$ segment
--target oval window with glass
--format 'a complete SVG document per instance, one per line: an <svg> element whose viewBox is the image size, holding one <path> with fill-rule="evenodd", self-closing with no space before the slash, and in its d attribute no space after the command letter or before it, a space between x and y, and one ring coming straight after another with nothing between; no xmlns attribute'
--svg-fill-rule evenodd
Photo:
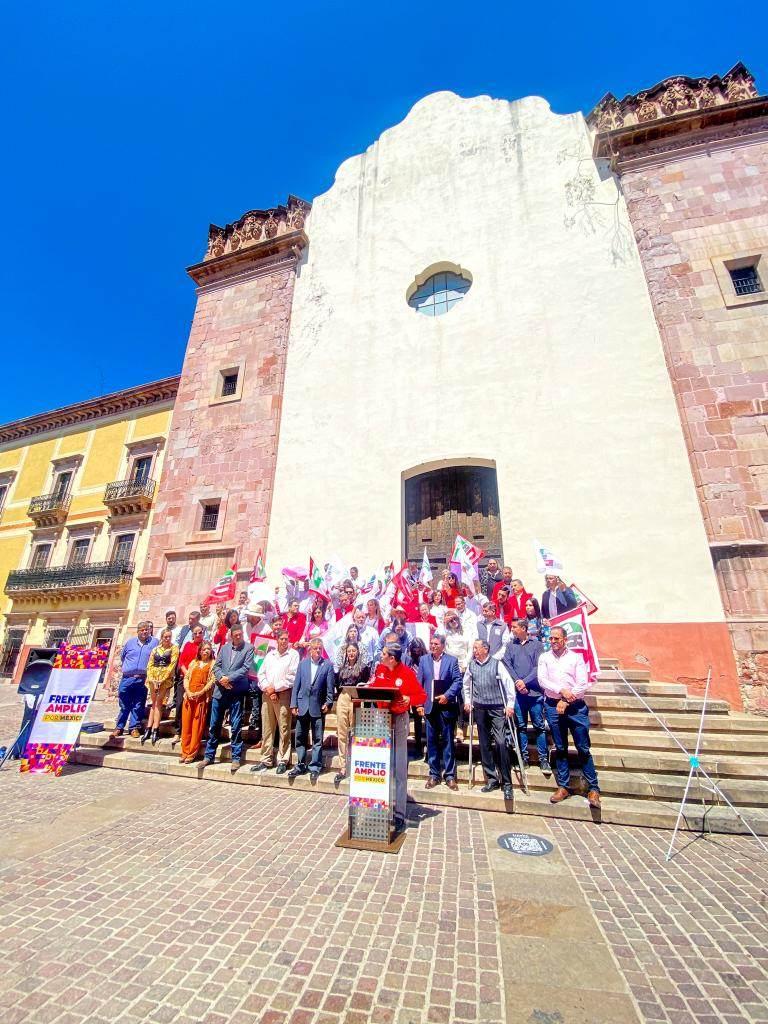
<svg viewBox="0 0 768 1024"><path fill-rule="evenodd" d="M464 298L471 285L471 280L460 274L450 271L446 271L433 274L420 284L408 299L408 304L415 310L423 315L433 317L443 315Z"/></svg>

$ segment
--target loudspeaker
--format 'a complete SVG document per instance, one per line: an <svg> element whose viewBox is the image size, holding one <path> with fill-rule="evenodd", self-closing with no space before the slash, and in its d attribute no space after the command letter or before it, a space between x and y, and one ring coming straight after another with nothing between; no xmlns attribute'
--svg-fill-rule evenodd
<svg viewBox="0 0 768 1024"><path fill-rule="evenodd" d="M43 693L54 665L54 661L59 652L59 648L35 647L30 649L18 687L18 693L24 695L28 694L35 695Z"/></svg>

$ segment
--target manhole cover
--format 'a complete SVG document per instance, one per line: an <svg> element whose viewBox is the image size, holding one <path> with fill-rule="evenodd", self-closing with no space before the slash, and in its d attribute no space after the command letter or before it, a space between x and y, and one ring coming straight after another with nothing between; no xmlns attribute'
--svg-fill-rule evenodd
<svg viewBox="0 0 768 1024"><path fill-rule="evenodd" d="M543 856L553 852L554 846L549 840L535 835L522 833L507 833L498 837L497 843L502 849L516 854L530 856Z"/></svg>

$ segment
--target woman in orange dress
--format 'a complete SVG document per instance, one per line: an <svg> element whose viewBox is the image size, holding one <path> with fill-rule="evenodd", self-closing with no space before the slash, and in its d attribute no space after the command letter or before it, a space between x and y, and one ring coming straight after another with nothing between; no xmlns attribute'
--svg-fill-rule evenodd
<svg viewBox="0 0 768 1024"><path fill-rule="evenodd" d="M210 641L201 642L198 656L192 660L184 677L184 697L182 710L180 763L192 763L197 759L199 747L206 727L209 705L215 681L213 647Z"/></svg>

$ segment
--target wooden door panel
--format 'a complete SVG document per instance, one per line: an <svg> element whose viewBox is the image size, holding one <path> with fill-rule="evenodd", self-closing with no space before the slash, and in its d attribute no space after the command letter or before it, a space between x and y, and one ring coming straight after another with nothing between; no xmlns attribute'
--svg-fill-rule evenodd
<svg viewBox="0 0 768 1024"><path fill-rule="evenodd" d="M405 482L405 523L406 559L420 562L425 546L431 562L444 565L451 553L456 534L461 534L483 548L488 556L502 558L500 521L498 511L498 495L495 471L489 468L465 466L437 470L411 478Z"/></svg>

